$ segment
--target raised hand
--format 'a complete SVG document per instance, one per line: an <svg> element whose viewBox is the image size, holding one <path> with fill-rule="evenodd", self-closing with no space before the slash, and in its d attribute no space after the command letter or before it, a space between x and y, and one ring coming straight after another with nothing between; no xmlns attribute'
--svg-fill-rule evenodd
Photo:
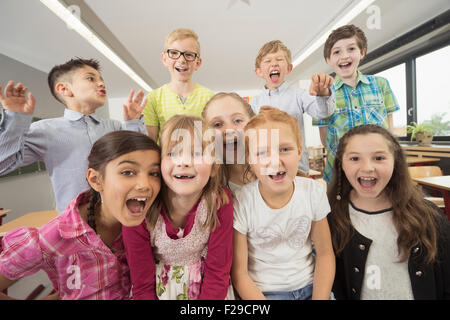
<svg viewBox="0 0 450 320"><path fill-rule="evenodd" d="M22 83L15 84L13 81L9 81L6 86L4 94L2 94L2 87L0 84L0 102L5 109L20 113L31 114L34 112L35 104L35 99L31 92L28 93L28 102L26 96L27 87L24 87Z"/></svg>
<svg viewBox="0 0 450 320"><path fill-rule="evenodd" d="M141 90L138 91L135 98L133 98L135 90L133 88L130 92L127 103L123 105L124 115L124 120L132 120L139 119L145 106L147 102L147 98L143 100L144 96L144 92Z"/></svg>
<svg viewBox="0 0 450 320"><path fill-rule="evenodd" d="M313 96L328 96L332 93L330 89L334 81L334 79L329 75L325 73L317 73L312 75L312 81L310 87L309 94Z"/></svg>

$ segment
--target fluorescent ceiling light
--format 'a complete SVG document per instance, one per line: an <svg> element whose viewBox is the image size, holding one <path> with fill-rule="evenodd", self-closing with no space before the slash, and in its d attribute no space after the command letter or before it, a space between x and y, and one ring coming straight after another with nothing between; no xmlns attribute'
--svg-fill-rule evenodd
<svg viewBox="0 0 450 320"><path fill-rule="evenodd" d="M343 25L346 25L356 17L371 4L376 0L362 0L350 10L325 32L310 45L294 59L293 64L293 68L295 68L315 51L323 44L324 44L327 38L332 31L333 30Z"/></svg>
<svg viewBox="0 0 450 320"><path fill-rule="evenodd" d="M139 85L147 91L152 91L152 88L136 73L111 49L102 40L99 36L79 19L58 0L39 0L45 5L67 24L67 25L73 29L89 42L93 46L124 72Z"/></svg>

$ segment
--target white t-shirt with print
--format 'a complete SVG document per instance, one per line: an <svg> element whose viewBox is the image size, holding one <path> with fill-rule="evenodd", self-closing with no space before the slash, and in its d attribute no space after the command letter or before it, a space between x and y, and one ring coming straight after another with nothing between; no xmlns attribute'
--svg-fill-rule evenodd
<svg viewBox="0 0 450 320"><path fill-rule="evenodd" d="M234 229L247 236L248 252L248 274L262 292L275 291L293 291L304 287L313 281L314 263L310 233L312 221L318 221L326 217L330 211L329 205L324 185L309 178L295 177L294 182L295 189L290 201L282 209L272 209L267 206L260 193L257 180L242 187L236 194L236 199L234 203Z"/></svg>

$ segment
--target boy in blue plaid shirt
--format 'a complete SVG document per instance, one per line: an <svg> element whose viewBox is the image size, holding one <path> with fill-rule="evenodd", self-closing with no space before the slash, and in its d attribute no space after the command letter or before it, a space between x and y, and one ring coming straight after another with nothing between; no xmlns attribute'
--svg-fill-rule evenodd
<svg viewBox="0 0 450 320"><path fill-rule="evenodd" d="M366 54L367 50L367 40L362 30L353 25L347 25L334 30L327 39L324 48L324 56L327 64L331 66L336 74L335 81L331 88L335 95L336 103L334 114L323 120L313 120L313 124L319 126L322 143L326 146L327 156L324 174L324 179L328 184L331 180L333 172L334 160L339 140L351 128L364 124L376 124L392 131L393 127L392 113L399 109L398 103L386 79L381 77L362 74L358 69L359 64Z"/></svg>

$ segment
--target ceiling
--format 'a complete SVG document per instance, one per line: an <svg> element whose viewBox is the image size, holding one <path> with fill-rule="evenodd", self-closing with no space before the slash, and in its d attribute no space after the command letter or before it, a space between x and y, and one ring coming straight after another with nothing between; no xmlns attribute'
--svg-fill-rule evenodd
<svg viewBox="0 0 450 320"><path fill-rule="evenodd" d="M80 7L81 18L98 34L154 88L158 87L169 81L169 74L161 62L160 57L166 35L175 28L182 27L191 28L197 32L201 46L202 66L194 76L195 81L217 91L234 91L258 89L264 84L254 73L254 59L259 49L265 42L275 39L282 40L291 50L294 58L320 34L332 25L334 21L356 4L359 0L322 0L318 1L302 0L149 0L66 0L66 4ZM67 26L38 0L0 0L0 53L46 73L56 64L60 64L76 56L101 60L102 73L107 85L110 98L126 97L131 88L141 88ZM450 0L429 0L424 4L423 0L378 0L373 3L381 9L381 30L369 30L365 24L370 15L364 11L352 22L360 26L367 33L370 51L450 8ZM293 71L288 82L309 78L311 73L320 71L331 72L323 60L321 47Z"/></svg>

